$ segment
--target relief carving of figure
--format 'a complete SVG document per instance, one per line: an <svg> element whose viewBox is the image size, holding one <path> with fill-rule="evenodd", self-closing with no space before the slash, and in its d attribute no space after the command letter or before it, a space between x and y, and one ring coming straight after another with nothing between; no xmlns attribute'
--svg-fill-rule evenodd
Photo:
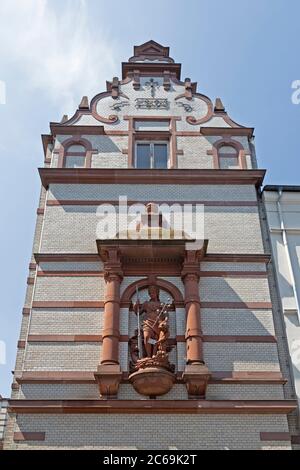
<svg viewBox="0 0 300 470"><path fill-rule="evenodd" d="M167 313L170 304L164 304L160 302L159 295L159 287L154 284L148 287L149 299L141 304L137 301L133 308L136 315L143 316L143 321L141 322L140 333L142 337L139 343L138 328L135 332L134 337L130 339L131 367L137 369L156 366L165 368L169 370L173 370L173 366L169 362L167 353L168 349L169 329Z"/></svg>
<svg viewBox="0 0 300 470"><path fill-rule="evenodd" d="M157 349L156 341L158 341L160 332L159 327L159 321L164 319L164 312L159 317L162 307L162 305L159 299L159 288L156 286L150 286L148 291L150 298L149 300L140 305L138 301L134 306L135 313L140 315L144 314L144 319L142 323L143 338L143 342L146 354L146 357L151 358L155 353Z"/></svg>

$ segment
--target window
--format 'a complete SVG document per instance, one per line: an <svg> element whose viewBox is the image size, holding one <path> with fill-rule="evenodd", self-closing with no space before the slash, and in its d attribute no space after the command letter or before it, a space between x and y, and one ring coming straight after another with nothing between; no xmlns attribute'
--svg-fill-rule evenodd
<svg viewBox="0 0 300 470"><path fill-rule="evenodd" d="M86 150L84 146L80 145L73 145L68 148L66 153L64 157L64 167L67 168L83 168L85 167L86 159Z"/></svg>
<svg viewBox="0 0 300 470"><path fill-rule="evenodd" d="M136 121L135 124L135 130L140 131L168 131L170 127L170 122L169 120L161 121L157 120L153 121L149 120L145 120L143 121Z"/></svg>
<svg viewBox="0 0 300 470"><path fill-rule="evenodd" d="M142 143L136 143L136 168L141 169L168 169L168 144L160 142L144 142Z"/></svg>
<svg viewBox="0 0 300 470"><path fill-rule="evenodd" d="M240 169L239 158L238 151L233 147L229 145L224 145L219 148L218 152L219 164L220 169Z"/></svg>

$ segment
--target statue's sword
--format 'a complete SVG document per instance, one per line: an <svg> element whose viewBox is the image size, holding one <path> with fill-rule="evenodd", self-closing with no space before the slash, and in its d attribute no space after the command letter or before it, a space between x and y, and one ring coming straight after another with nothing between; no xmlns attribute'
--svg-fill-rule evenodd
<svg viewBox="0 0 300 470"><path fill-rule="evenodd" d="M140 360L143 356L142 342L140 324L140 311L139 298L139 294L138 287L136 287L136 293L138 309L137 310L137 320L138 338L138 356Z"/></svg>
<svg viewBox="0 0 300 470"><path fill-rule="evenodd" d="M154 331L155 331L155 327L157 324L162 314L166 314L168 311L168 307L169 309L171 305L171 301L169 298L166 302L162 305L161 310L157 309L158 315L153 325L151 326L150 324L149 327ZM148 340L149 344L155 345L157 342L158 341L154 339L150 339Z"/></svg>

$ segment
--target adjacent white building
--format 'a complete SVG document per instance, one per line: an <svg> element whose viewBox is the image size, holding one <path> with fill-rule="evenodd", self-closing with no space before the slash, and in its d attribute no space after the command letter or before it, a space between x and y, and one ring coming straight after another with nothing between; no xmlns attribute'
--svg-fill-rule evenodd
<svg viewBox="0 0 300 470"><path fill-rule="evenodd" d="M293 371L297 396L300 405L300 312L299 308L300 298L300 186L265 186L263 194L266 210L275 267L276 271L279 293L281 300Z"/></svg>

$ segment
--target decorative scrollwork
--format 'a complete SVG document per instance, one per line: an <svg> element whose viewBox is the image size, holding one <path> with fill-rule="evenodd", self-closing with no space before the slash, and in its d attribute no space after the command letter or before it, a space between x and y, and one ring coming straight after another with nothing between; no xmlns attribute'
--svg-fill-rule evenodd
<svg viewBox="0 0 300 470"><path fill-rule="evenodd" d="M135 101L135 107L138 109L163 109L168 110L169 108L169 102L167 99L157 98L137 98Z"/></svg>
<svg viewBox="0 0 300 470"><path fill-rule="evenodd" d="M186 112L191 112L193 111L193 107L188 103L184 103L184 102L179 101L178 100L177 105L183 107Z"/></svg>
<svg viewBox="0 0 300 470"><path fill-rule="evenodd" d="M122 108L126 106L129 106L129 102L123 101L116 101L112 106L111 104L110 108L115 111L121 111Z"/></svg>

